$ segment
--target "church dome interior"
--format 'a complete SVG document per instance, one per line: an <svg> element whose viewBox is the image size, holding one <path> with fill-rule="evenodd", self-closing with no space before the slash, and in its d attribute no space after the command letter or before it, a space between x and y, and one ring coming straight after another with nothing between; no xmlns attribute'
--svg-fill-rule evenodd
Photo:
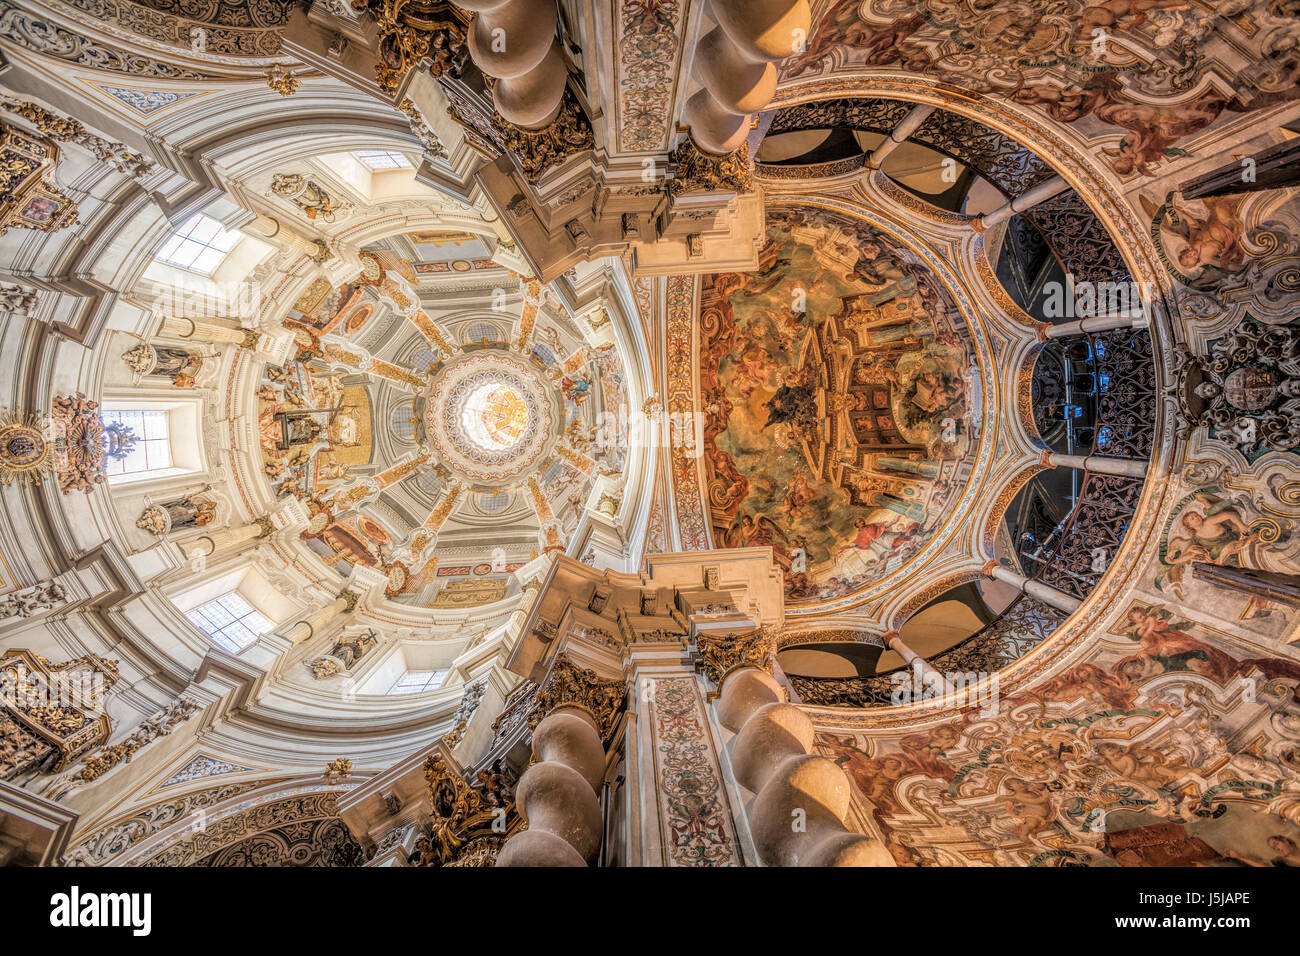
<svg viewBox="0 0 1300 956"><path fill-rule="evenodd" d="M461 0L0 0L0 864L37 867L1292 866L1300 864L1300 11L1289 0Z"/></svg>

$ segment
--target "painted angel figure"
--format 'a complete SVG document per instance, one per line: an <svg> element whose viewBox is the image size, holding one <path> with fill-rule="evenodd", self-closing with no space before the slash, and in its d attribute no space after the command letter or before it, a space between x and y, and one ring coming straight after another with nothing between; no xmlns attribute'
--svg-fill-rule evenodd
<svg viewBox="0 0 1300 956"><path fill-rule="evenodd" d="M1200 506L1200 510L1186 510L1177 521L1182 533L1175 537L1172 528L1164 560L1167 567L1157 574L1155 582L1158 589L1168 591L1181 599L1184 595L1184 580L1188 567L1194 562L1210 563L1228 567L1243 567L1242 552L1260 541L1260 533L1253 529L1246 516L1257 514L1256 509L1247 497L1225 498L1205 491L1195 493L1194 499Z"/></svg>

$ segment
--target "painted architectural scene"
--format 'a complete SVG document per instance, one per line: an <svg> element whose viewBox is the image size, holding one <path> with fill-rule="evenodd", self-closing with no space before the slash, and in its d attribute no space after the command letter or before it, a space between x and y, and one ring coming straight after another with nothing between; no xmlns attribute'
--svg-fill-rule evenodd
<svg viewBox="0 0 1300 956"><path fill-rule="evenodd" d="M936 280L908 257L898 243L865 223L810 207L769 209L760 272L716 274L702 287L700 364L709 506L716 541L729 547L771 547L786 572L786 595L795 602L846 595L905 563L942 524L951 499L970 474L969 458L979 439L978 383L964 320Z"/></svg>

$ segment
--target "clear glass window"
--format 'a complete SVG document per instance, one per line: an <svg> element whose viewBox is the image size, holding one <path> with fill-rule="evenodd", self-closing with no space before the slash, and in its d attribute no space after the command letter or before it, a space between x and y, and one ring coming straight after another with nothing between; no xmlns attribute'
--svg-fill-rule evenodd
<svg viewBox="0 0 1300 956"><path fill-rule="evenodd" d="M410 694L419 693L438 686L447 673L445 670L408 670L398 678L389 691L390 694Z"/></svg>
<svg viewBox="0 0 1300 956"><path fill-rule="evenodd" d="M195 214L171 235L156 255L156 259L203 275L208 276L218 267L225 256L236 244L242 236L236 231L226 230L219 222L202 214Z"/></svg>
<svg viewBox="0 0 1300 956"><path fill-rule="evenodd" d="M272 629L273 623L258 611L237 591L231 591L188 612L188 618L211 638L213 644L232 653L236 653L254 642L263 634Z"/></svg>
<svg viewBox="0 0 1300 956"><path fill-rule="evenodd" d="M128 409L102 412L104 425L119 424L131 430L136 439L133 448L125 458L118 460L108 459L105 472L110 477L156 471L172 467L168 412L164 410Z"/></svg>
<svg viewBox="0 0 1300 956"><path fill-rule="evenodd" d="M353 156L370 170L375 171L406 168L413 168L412 163L402 154L396 151L379 149L354 151Z"/></svg>

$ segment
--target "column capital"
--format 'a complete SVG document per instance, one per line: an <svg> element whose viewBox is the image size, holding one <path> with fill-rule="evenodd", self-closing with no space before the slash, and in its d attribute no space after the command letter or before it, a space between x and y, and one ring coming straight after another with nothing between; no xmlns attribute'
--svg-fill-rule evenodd
<svg viewBox="0 0 1300 956"><path fill-rule="evenodd" d="M990 559L982 566L982 573L989 578L996 578L996 569L1000 566L998 561L995 559Z"/></svg>
<svg viewBox="0 0 1300 956"><path fill-rule="evenodd" d="M747 634L714 636L702 632L696 635L696 644L699 655L697 663L707 678L720 688L728 676L738 670L749 667L760 669L771 675L772 670L774 635L766 628L759 628Z"/></svg>

